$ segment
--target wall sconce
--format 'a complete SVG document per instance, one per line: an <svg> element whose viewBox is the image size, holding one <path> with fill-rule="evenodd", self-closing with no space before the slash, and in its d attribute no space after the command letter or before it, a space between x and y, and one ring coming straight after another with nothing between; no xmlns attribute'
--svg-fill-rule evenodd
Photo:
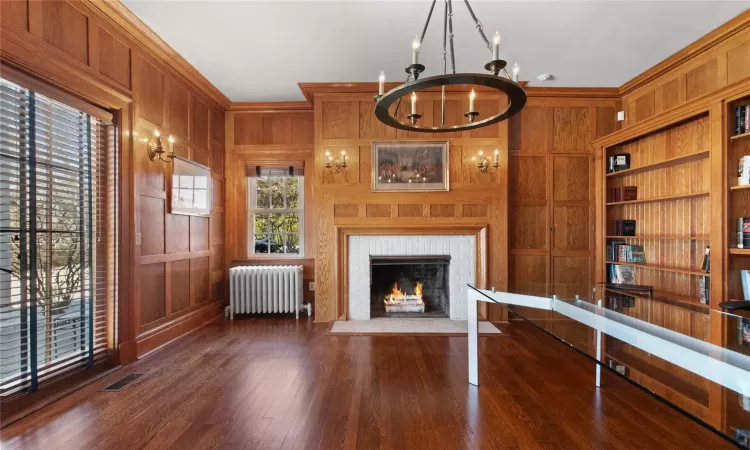
<svg viewBox="0 0 750 450"><path fill-rule="evenodd" d="M149 157L151 161L155 161L157 158L164 162L171 162L175 158L174 147L175 138L171 135L169 135L168 139L170 150L165 156L168 159L164 159L163 155L166 153L163 148L161 140L160 133L158 130L154 130L154 136L149 139L147 144Z"/></svg>
<svg viewBox="0 0 750 450"><path fill-rule="evenodd" d="M325 152L325 167L330 171L334 173L340 173L347 168L347 163L346 152L342 150L341 155L341 159L332 158L330 152Z"/></svg>
<svg viewBox="0 0 750 450"><path fill-rule="evenodd" d="M477 167L481 173L491 173L496 171L499 166L499 150L495 150L494 155L494 159L490 169L490 163L488 158L484 157L483 151L479 151L478 158L473 156L472 161L476 162Z"/></svg>

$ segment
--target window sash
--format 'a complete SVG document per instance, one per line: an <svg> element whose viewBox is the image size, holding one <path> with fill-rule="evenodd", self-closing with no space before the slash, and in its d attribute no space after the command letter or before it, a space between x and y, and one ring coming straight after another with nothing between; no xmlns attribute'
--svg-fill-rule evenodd
<svg viewBox="0 0 750 450"><path fill-rule="evenodd" d="M248 242L248 254L252 256L268 257L295 258L303 257L304 249L304 177L301 175L286 175L278 177L285 179L282 185L283 189L261 188L258 187L258 178L254 176L248 176L248 216L247 220L248 228L247 236ZM282 231L275 233L268 231L260 233L255 233L255 218L257 214L296 214L298 218L298 232L294 233ZM265 235L270 239L270 235L296 235L299 243L299 253L284 253L256 252L255 247L256 235ZM258 193L264 191L269 193L269 205L273 206L271 192L276 191L282 191L284 200L284 206L288 205L288 194L290 190L286 183L286 178L297 178L297 192L299 208L262 208L257 206ZM286 244L286 238L283 243Z"/></svg>

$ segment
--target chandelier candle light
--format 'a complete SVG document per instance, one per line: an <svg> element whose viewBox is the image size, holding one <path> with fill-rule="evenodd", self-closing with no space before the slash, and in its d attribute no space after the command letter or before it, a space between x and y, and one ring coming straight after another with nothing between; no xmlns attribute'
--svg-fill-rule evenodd
<svg viewBox="0 0 750 450"><path fill-rule="evenodd" d="M456 73L455 66L452 0L445 0L442 49L443 59L443 74L420 79L420 75L424 72L425 66L419 63L419 55L437 0L433 0L421 36L416 36L412 44L412 63L404 69L407 74L405 83L385 93L385 73L381 72L378 81L378 94L373 98L376 102L375 111L376 117L386 125L403 130L428 133L462 131L484 127L507 119L518 113L525 105L527 98L525 90L518 82L520 69L517 63L513 65L512 76L506 69L507 62L502 60L499 53L501 38L499 31L494 34L492 43L487 39L481 23L476 16L468 0L464 2L484 44L491 53L492 59L484 67L490 74L468 73ZM463 114L467 119L467 123L453 124L445 124L445 87L450 85L464 85L473 86L469 95L469 111ZM418 123L421 116L417 113L415 92L441 86L441 116L439 125L431 126L422 126ZM506 109L493 114L474 110L477 91L474 87L494 89L507 95L508 104ZM406 122L397 119L403 96L411 94L411 109ZM448 73L448 55L450 53L451 73ZM392 114L390 106L396 104ZM476 119L481 116L481 120Z"/></svg>

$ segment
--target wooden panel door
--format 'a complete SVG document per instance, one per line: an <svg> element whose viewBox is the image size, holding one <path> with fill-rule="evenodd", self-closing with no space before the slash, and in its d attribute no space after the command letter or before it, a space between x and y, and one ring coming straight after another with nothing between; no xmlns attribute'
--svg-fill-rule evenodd
<svg viewBox="0 0 750 450"><path fill-rule="evenodd" d="M578 295L585 299L591 290L590 285L593 241L592 180L593 157L588 154L555 154L549 156L551 186L549 211L551 226L551 292L566 299L573 298Z"/></svg>

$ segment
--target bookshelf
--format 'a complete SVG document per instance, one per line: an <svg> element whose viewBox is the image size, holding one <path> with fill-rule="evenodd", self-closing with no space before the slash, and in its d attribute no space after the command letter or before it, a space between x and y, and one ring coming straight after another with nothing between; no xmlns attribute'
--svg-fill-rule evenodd
<svg viewBox="0 0 750 450"><path fill-rule="evenodd" d="M744 299L740 271L745 270L750 270L750 248L737 248L737 218L744 217L750 217L750 185L739 185L738 177L739 161L741 157L750 155L750 132L736 134L735 110L737 106L750 104L750 95L746 95L726 103L727 131L728 138L726 142L727 150L727 171L728 189L726 209L727 235L727 273L725 291L729 298Z"/></svg>
<svg viewBox="0 0 750 450"><path fill-rule="evenodd" d="M691 119L623 143L606 148L603 153L604 175L602 181L605 196L604 215L606 232L603 247L615 242L624 241L625 245L642 247L646 263L625 262L603 259L603 281L609 281L611 266L631 267L637 284L652 286L659 294L657 299L678 307L688 305L699 313L708 314L708 306L700 303L700 277L710 279L710 275L700 268L706 247L710 245L711 227L710 161L711 143L709 133L710 123L708 114L701 114ZM630 168L607 173L609 156L628 153ZM612 201L610 190L625 187L637 187L637 198L624 201ZM626 236L617 232L613 223L618 220L635 220L635 236Z"/></svg>

